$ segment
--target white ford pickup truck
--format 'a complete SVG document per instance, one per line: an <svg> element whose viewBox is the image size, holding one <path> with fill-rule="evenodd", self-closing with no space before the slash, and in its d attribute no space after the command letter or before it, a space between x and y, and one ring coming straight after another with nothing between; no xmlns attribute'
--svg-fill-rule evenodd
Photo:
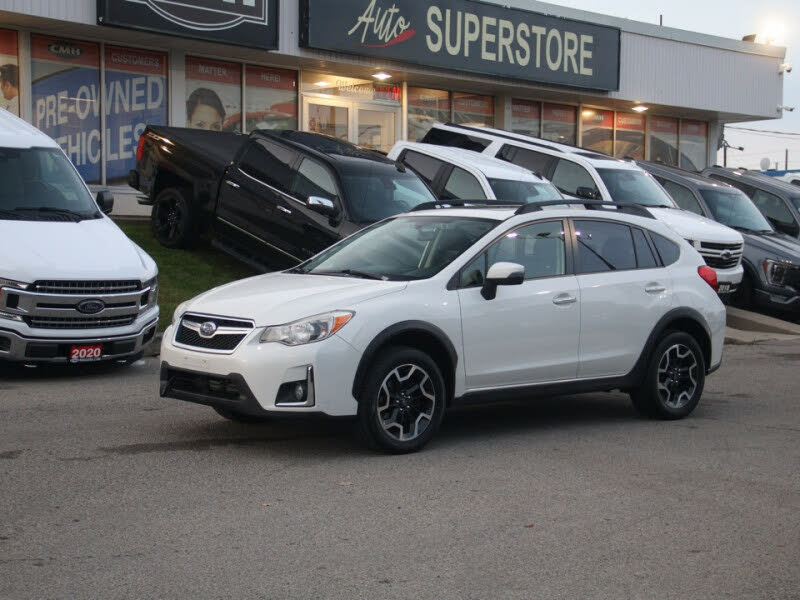
<svg viewBox="0 0 800 600"><path fill-rule="evenodd" d="M159 314L157 268L153 259L128 238L107 215L113 207L113 196L107 191L99 192L96 199L56 142L26 122L0 108L0 361L31 363L74 363L105 360L134 361L154 338Z"/></svg>

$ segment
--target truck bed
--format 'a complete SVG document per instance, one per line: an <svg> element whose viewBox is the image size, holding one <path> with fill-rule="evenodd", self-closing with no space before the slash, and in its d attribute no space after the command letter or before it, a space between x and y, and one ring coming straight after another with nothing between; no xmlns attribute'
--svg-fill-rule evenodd
<svg viewBox="0 0 800 600"><path fill-rule="evenodd" d="M158 135L173 141L184 151L197 154L216 171L221 171L233 160L239 150L248 141L248 136L235 133L209 131L177 127L159 126L149 126L148 130Z"/></svg>

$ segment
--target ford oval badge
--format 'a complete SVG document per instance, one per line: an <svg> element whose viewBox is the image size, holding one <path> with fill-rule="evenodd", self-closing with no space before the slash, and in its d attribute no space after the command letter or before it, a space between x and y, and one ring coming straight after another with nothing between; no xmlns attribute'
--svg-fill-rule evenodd
<svg viewBox="0 0 800 600"><path fill-rule="evenodd" d="M106 307L104 302L98 299L88 299L84 300L77 304L76 308L78 312L85 314L93 315L102 312Z"/></svg>

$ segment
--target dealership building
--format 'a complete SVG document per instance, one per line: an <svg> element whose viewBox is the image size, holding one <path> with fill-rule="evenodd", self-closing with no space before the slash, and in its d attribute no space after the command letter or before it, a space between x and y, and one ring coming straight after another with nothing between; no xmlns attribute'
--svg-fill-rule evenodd
<svg viewBox="0 0 800 600"><path fill-rule="evenodd" d="M67 2L0 0L0 105L20 115L59 141L88 183L124 192L127 173L135 164L137 138L147 123L247 132L260 128L294 128L325 133L385 152L400 139L418 140L437 121L499 127L626 157L645 158L698 169L714 163L724 123L781 118L785 48L694 33L526 0L335 0L71 0Z"/></svg>

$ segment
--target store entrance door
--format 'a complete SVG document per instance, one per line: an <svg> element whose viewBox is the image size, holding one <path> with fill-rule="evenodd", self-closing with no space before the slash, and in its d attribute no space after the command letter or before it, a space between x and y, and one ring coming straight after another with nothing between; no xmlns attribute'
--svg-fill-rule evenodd
<svg viewBox="0 0 800 600"><path fill-rule="evenodd" d="M389 151L400 136L400 128L401 112L399 107L388 106L364 101L321 98L306 96L303 102L303 130L328 135L385 153Z"/></svg>

